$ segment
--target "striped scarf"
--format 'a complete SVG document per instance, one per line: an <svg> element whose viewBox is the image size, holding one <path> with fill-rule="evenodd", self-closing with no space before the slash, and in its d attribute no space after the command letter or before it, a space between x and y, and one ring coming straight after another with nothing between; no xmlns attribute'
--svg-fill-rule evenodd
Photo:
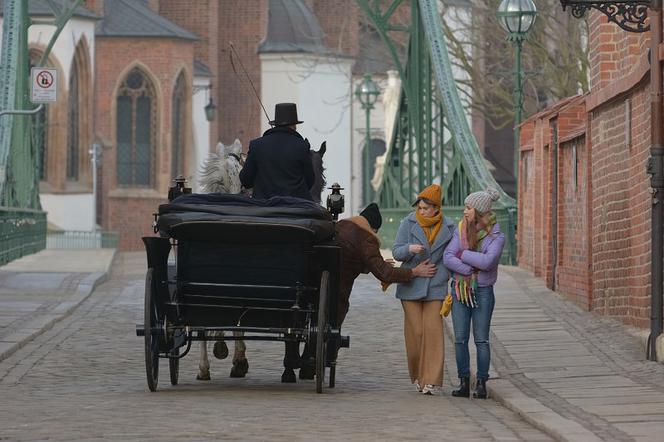
<svg viewBox="0 0 664 442"><path fill-rule="evenodd" d="M469 276L457 275L451 282L451 291L456 297L458 301L471 308L477 307L477 302L476 295L478 287L477 278L478 271L474 269L473 273ZM483 239L492 231L493 227L496 223L496 218L495 213L491 212L489 216L488 225L477 233L478 241L474 251L480 251ZM458 225L461 250L468 250L469 246L466 234L465 222L462 218Z"/></svg>

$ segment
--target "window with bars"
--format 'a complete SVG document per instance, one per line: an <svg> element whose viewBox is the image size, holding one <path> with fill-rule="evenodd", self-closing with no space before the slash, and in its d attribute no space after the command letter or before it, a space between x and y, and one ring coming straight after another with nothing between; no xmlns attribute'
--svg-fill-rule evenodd
<svg viewBox="0 0 664 442"><path fill-rule="evenodd" d="M79 76L78 69L75 65L71 73L69 85L68 110L67 154L67 164L66 177L68 181L78 181L79 177L79 154L80 150L79 139L79 114Z"/></svg>
<svg viewBox="0 0 664 442"><path fill-rule="evenodd" d="M172 144L171 167L171 177L173 178L179 175L184 175L184 171L185 161L184 157L185 145L184 133L185 125L185 111L186 89L185 78L183 72L179 76L174 89L172 100L172 111L171 140Z"/></svg>
<svg viewBox="0 0 664 442"><path fill-rule="evenodd" d="M117 151L117 181L119 186L132 187L152 187L154 183L154 149L153 145L155 137L155 96L154 88L145 74L139 69L135 67L125 78L119 90L116 101L117 107L117 125L116 129Z"/></svg>

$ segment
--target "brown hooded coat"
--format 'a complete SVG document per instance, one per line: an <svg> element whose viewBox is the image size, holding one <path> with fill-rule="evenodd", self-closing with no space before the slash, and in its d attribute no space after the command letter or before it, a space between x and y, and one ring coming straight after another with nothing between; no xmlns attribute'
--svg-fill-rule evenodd
<svg viewBox="0 0 664 442"><path fill-rule="evenodd" d="M340 279L338 314L339 325L343 322L349 308L349 300L354 281L360 273L371 273L382 282L391 283L408 282L414 277L411 269L393 267L390 263L386 263L380 252L380 241L365 218L361 216L357 216L342 220L336 223L336 240L342 251L342 263Z"/></svg>

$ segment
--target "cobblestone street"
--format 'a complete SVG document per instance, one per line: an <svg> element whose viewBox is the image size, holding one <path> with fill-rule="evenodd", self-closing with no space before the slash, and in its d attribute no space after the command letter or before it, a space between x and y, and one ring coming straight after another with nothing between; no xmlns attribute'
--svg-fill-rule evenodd
<svg viewBox="0 0 664 442"><path fill-rule="evenodd" d="M249 373L245 379L229 379L230 358L223 361L211 360L212 381L197 381L198 348L180 362L180 385L172 387L168 379L168 364L161 360L159 390L152 394L146 388L142 338L135 336L135 324L142 322L145 260L144 253L117 254L109 280L101 286L68 317L0 362L0 440L308 440L551 440L548 436L526 423L518 415L492 400L461 400L450 397L450 378L446 372L443 394L431 397L418 394L408 381L402 335L402 313L399 303L390 295L383 295L377 288L377 281L369 276L358 278L353 294L352 305L343 332L351 336L351 347L340 351L336 388L316 394L313 381L300 381L296 384L280 384L283 344L271 342L248 342ZM448 340L447 364L454 369L453 356Z"/></svg>

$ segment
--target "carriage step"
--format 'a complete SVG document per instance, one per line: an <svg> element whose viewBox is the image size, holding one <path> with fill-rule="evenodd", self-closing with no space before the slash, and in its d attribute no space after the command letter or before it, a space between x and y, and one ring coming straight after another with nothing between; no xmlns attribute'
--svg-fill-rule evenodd
<svg viewBox="0 0 664 442"><path fill-rule="evenodd" d="M145 329L143 324L136 324L136 335L140 337L143 336L145 336Z"/></svg>

